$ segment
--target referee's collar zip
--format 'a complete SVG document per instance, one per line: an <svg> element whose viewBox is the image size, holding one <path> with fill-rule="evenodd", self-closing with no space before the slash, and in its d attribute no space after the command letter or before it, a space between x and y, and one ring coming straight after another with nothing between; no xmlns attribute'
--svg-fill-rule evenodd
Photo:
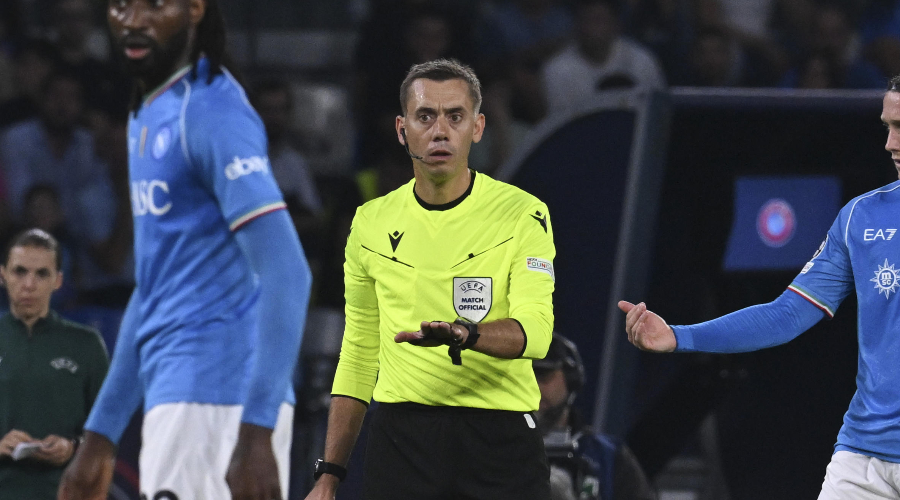
<svg viewBox="0 0 900 500"><path fill-rule="evenodd" d="M470 170L470 182L467 189L459 198L444 204L430 204L421 199L415 191L415 184L413 187L413 193L416 200L420 206L427 210L434 211L445 211L454 208L463 202L471 193L473 189L475 181L476 173L474 170Z"/></svg>

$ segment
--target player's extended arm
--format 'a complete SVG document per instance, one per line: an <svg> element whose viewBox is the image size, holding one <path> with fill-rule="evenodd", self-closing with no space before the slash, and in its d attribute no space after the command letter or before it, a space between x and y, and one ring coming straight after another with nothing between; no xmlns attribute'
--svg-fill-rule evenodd
<svg viewBox="0 0 900 500"><path fill-rule="evenodd" d="M135 343L135 337L138 326L140 303L137 290L132 295L124 314L108 374L102 386L86 423L84 440L63 475L58 494L59 500L86 500L105 499L112 478L115 459L115 447L141 400L138 371L139 363L138 353Z"/></svg>
<svg viewBox="0 0 900 500"><path fill-rule="evenodd" d="M659 352L701 352L732 353L752 351L783 344L795 338L818 322L825 316L822 311L793 291L787 290L773 302L752 306L700 324L670 327L657 315L647 310L644 304L634 305L624 301L619 302L619 308L626 312L626 329L630 342L641 349Z"/></svg>
<svg viewBox="0 0 900 500"><path fill-rule="evenodd" d="M349 397L336 396L332 398L329 415L324 455L324 461L346 467L349 461L350 455L359 435L367 409L367 407L362 401ZM305 499L310 500L333 500L339 484L339 477L329 474L323 474L317 481L313 489Z"/></svg>
<svg viewBox="0 0 900 500"><path fill-rule="evenodd" d="M258 313L259 324L255 358L249 381L249 394L245 400L238 440L226 480L236 498L282 498L278 494L278 477L272 450L271 433L275 425L280 407L290 387L293 372L298 356L311 288L311 273L298 237L285 210L280 210L262 216L241 227L235 234L238 243L258 278L260 290Z"/></svg>
<svg viewBox="0 0 900 500"><path fill-rule="evenodd" d="M477 325L478 340L469 349L491 356L504 359L514 359L520 357L525 349L526 337L519 322L513 319L502 319ZM461 325L442 321L438 322L423 321L420 326L420 330L413 332L399 332L394 339L396 343L407 342L426 347L445 345L449 342L454 341L464 345L469 335L469 330Z"/></svg>

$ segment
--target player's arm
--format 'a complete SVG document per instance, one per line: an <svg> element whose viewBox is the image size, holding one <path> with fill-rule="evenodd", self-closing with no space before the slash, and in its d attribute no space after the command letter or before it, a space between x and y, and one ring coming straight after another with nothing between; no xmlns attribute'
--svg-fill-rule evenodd
<svg viewBox="0 0 900 500"><path fill-rule="evenodd" d="M359 434L368 404L371 399L378 373L379 337L379 313L374 281L367 273L359 258L361 246L359 239L360 228L366 224L365 219L358 209L345 249L344 279L345 287L345 328L340 357L333 386L325 448L324 460L345 468ZM307 499L333 499L338 485L338 478L330 474L322 474Z"/></svg>
<svg viewBox="0 0 900 500"><path fill-rule="evenodd" d="M832 317L840 302L853 290L853 279L848 250L841 229L847 222L840 214L822 246L785 292L773 302L746 308L710 321L694 325L669 327L663 319L647 309L644 303L636 305L621 300L618 307L626 313L626 331L630 342L642 349L656 352L691 351L730 353L751 351L782 344L795 338L826 316Z"/></svg>
<svg viewBox="0 0 900 500"><path fill-rule="evenodd" d="M552 262L555 255L551 226L546 205L536 204L532 209L523 214L517 224L514 237L517 247L509 272L509 318L480 323L473 327L465 322L423 321L417 332L400 332L395 337L395 342L408 342L421 346L430 347L446 344L458 344L464 349L469 349L498 358L509 359L523 358L539 359L545 356L552 338L553 320L552 294L554 290L554 274Z"/></svg>
<svg viewBox="0 0 900 500"><path fill-rule="evenodd" d="M662 318L647 309L644 303L636 305L623 301L619 302L619 308L626 312L626 330L630 342L641 349L656 352L701 352L732 353L753 351L786 343L810 328L825 316L822 311L791 290L787 290L773 302L752 306L700 324L669 327Z"/></svg>
<svg viewBox="0 0 900 500"><path fill-rule="evenodd" d="M286 210L278 210L255 219L240 228L235 234L236 239L259 281L258 317L259 321L254 363L250 373L249 392L245 400L238 439L226 479L234 496L263 494L267 498L276 498L272 490L278 488L277 475L271 478L267 473L277 468L272 450L271 434L277 420L279 410L290 387L293 372L298 356L311 287L311 273L299 240Z"/></svg>
<svg viewBox="0 0 900 500"><path fill-rule="evenodd" d="M119 331L109 371L96 398L85 426L84 440L63 475L58 495L61 500L78 500L104 497L112 479L115 457L115 447L141 400L141 392L139 384L139 357L134 338L138 327L140 303L138 292L134 291L126 308Z"/></svg>

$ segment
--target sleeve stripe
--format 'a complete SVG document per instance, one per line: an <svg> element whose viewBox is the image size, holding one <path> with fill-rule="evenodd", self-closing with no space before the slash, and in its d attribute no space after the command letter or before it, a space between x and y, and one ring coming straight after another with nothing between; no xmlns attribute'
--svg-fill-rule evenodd
<svg viewBox="0 0 900 500"><path fill-rule="evenodd" d="M820 309L830 318L834 318L834 311L822 302L814 297L812 295L793 284L788 287L788 289L796 293L811 303L816 307Z"/></svg>
<svg viewBox="0 0 900 500"><path fill-rule="evenodd" d="M266 214L279 210L286 209L286 204L282 201L263 206L249 212L233 221L229 227L232 232L236 231L242 226L255 219Z"/></svg>

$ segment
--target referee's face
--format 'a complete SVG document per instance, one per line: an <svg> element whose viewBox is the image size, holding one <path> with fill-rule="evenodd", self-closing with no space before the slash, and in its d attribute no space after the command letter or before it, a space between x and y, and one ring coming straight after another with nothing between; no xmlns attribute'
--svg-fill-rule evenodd
<svg viewBox="0 0 900 500"><path fill-rule="evenodd" d="M401 130L405 129L405 136L412 154L423 158L413 160L415 172L427 179L440 182L467 172L469 151L472 143L480 141L484 127L484 115L475 112L467 83L461 79L438 81L421 78L412 82L406 108L406 116L397 117L396 123L398 138L402 144L404 140Z"/></svg>
<svg viewBox="0 0 900 500"><path fill-rule="evenodd" d="M888 91L883 98L883 110L881 118L888 130L888 136L885 148L891 155L892 160L900 178L900 92L892 91Z"/></svg>

